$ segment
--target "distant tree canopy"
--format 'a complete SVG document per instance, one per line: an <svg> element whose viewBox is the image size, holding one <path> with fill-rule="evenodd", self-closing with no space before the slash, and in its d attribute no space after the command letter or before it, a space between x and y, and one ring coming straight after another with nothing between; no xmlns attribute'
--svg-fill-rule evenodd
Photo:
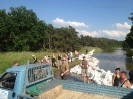
<svg viewBox="0 0 133 99"><path fill-rule="evenodd" d="M131 20L132 24L130 31L126 36L126 38L122 45L123 45L124 48L133 48L133 11L131 14L131 17L129 17L129 20Z"/></svg>
<svg viewBox="0 0 133 99"><path fill-rule="evenodd" d="M39 19L36 14L33 10L27 10L26 7L22 6L19 7L15 8L11 7L9 11L9 12L6 13L6 10L0 10L0 50L1 52L12 51L34 51L50 49L54 50L65 51L70 51L78 50L82 47L87 46L99 47L103 49L108 49L118 47L120 47L122 43L121 41L113 40L114 39L100 38L94 38L89 36L85 36L81 35L79 38L78 33L72 26L58 28L54 28L52 24L46 24L45 21Z"/></svg>

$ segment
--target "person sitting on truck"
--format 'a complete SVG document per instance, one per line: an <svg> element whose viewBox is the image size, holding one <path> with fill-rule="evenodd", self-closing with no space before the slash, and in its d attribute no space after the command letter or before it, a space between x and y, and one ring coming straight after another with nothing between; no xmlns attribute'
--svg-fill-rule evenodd
<svg viewBox="0 0 133 99"><path fill-rule="evenodd" d="M67 80L69 72L69 66L67 62L66 63L66 58L64 56L62 59L62 63L60 67L61 74L60 75L62 80Z"/></svg>

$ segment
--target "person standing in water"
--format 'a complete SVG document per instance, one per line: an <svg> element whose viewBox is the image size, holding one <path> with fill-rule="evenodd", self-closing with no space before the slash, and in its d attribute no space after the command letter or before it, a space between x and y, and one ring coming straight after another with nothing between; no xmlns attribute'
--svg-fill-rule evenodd
<svg viewBox="0 0 133 99"><path fill-rule="evenodd" d="M116 68L115 71L115 73L112 78L112 86L118 86L119 85L120 75L120 68Z"/></svg>

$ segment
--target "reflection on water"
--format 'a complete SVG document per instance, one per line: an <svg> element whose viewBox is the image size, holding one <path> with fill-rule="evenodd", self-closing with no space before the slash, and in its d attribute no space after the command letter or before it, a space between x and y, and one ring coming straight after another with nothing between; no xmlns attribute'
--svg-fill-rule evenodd
<svg viewBox="0 0 133 99"><path fill-rule="evenodd" d="M99 62L100 60L99 64L100 68L106 70L106 71L109 70L112 72L115 72L115 68L121 68L121 71L125 71L128 72L133 69L133 65L132 58L131 57L127 57L126 54L127 52L125 50L119 49L114 50L116 51L110 52L104 52L94 55L94 57L98 58Z"/></svg>
<svg viewBox="0 0 133 99"><path fill-rule="evenodd" d="M133 52L132 55L130 54L130 56L128 55L127 57L126 55L127 51L123 50L119 48L119 49L114 50L116 51L108 52L104 52L96 54L93 56L95 57L100 61L99 64L99 66L100 68L105 70L105 71L109 70L114 73L115 72L115 68L120 68L122 72L123 71L126 71L127 73L131 70L133 70L133 63L132 58L131 56L133 56ZM81 75L71 74L69 74L69 78L68 76L69 80L83 81L82 80ZM55 74L55 78L60 79L59 76L59 72L56 72Z"/></svg>

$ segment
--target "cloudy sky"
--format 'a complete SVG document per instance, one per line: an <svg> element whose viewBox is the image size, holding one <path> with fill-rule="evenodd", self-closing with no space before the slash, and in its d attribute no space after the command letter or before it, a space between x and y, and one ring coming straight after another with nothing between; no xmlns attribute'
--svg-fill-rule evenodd
<svg viewBox="0 0 133 99"><path fill-rule="evenodd" d="M130 13L133 12L133 0L0 0L0 9L6 9L6 11L9 11L9 8L12 7L26 6L27 9L33 9L33 10L37 15L40 20L44 20L47 24L53 24L54 27L66 27L70 25L71 26L75 28L79 33L79 34L92 36L93 37L103 37L120 40L124 40L127 33L129 33L131 25L132 25L131 21L127 18L130 17Z"/></svg>

